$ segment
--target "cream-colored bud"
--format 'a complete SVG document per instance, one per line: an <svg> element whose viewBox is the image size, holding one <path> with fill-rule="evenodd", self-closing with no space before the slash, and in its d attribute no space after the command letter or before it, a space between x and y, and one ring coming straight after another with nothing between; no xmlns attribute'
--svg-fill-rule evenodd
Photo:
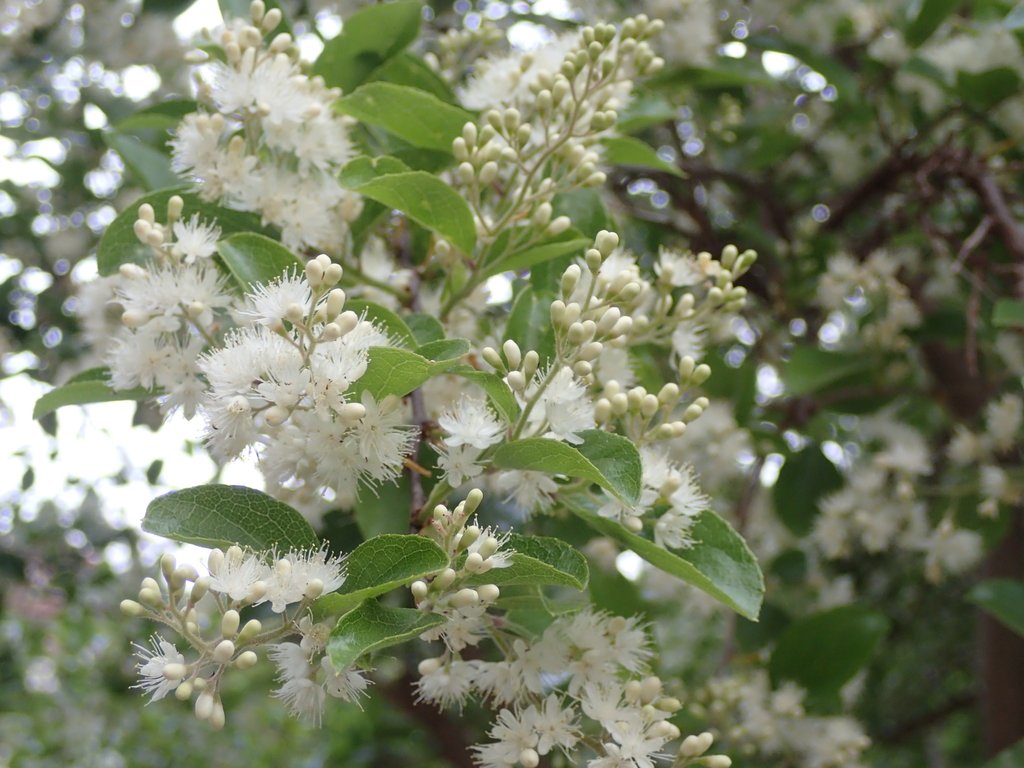
<svg viewBox="0 0 1024 768"><path fill-rule="evenodd" d="M475 589L467 588L463 588L450 597L449 602L454 608L461 608L475 605L480 602L480 597Z"/></svg>
<svg viewBox="0 0 1024 768"><path fill-rule="evenodd" d="M606 398L599 398L595 404L595 420L599 423L607 422L611 418L612 412L612 406L610 401Z"/></svg>
<svg viewBox="0 0 1024 768"><path fill-rule="evenodd" d="M590 362L583 360L578 360L572 367L573 372L579 377L584 378L590 375L594 369Z"/></svg>
<svg viewBox="0 0 1024 768"><path fill-rule="evenodd" d="M643 528L643 523L641 519L637 517L627 517L622 525L632 532L639 533Z"/></svg>
<svg viewBox="0 0 1024 768"><path fill-rule="evenodd" d="M522 354L520 348L514 340L509 339L504 342L502 346L502 350L510 370L515 370L519 369L522 361Z"/></svg>
<svg viewBox="0 0 1024 768"><path fill-rule="evenodd" d="M561 291L563 296L567 297L572 294L579 282L582 272L578 264L572 264L564 272L561 279Z"/></svg>
<svg viewBox="0 0 1024 768"><path fill-rule="evenodd" d="M729 756L720 754L705 756L702 761L705 768L730 768L732 764L732 760Z"/></svg>
<svg viewBox="0 0 1024 768"><path fill-rule="evenodd" d="M566 304L560 300L556 300L551 303L550 310L550 315L553 326L560 326L565 322L566 312Z"/></svg>
<svg viewBox="0 0 1024 768"><path fill-rule="evenodd" d="M461 182L468 185L473 183L476 176L475 170L472 164L468 162L461 162L457 170L458 176Z"/></svg>
<svg viewBox="0 0 1024 768"><path fill-rule="evenodd" d="M603 343L596 341L592 341L582 346L578 353L578 358L587 361L593 361L599 357L603 350Z"/></svg>
<svg viewBox="0 0 1024 768"><path fill-rule="evenodd" d="M235 636L240 626L240 616L237 610L228 610L223 615L221 623L221 633L224 638L231 638Z"/></svg>
<svg viewBox="0 0 1024 768"><path fill-rule="evenodd" d="M239 669L248 669L253 667L258 661L258 656L254 651L248 650L241 653L234 661L234 666Z"/></svg>
<svg viewBox="0 0 1024 768"><path fill-rule="evenodd" d="M572 222L569 216L559 216L550 222L545 231L548 236L556 236L564 232L570 228Z"/></svg>
<svg viewBox="0 0 1024 768"><path fill-rule="evenodd" d="M258 635L262 630L262 623L256 619L250 619L242 628L236 638L237 645L242 645L250 641Z"/></svg>
<svg viewBox="0 0 1024 768"><path fill-rule="evenodd" d="M499 550L500 544L496 538L492 536L487 536L480 544L477 550L484 559L488 558Z"/></svg>
<svg viewBox="0 0 1024 768"><path fill-rule="evenodd" d="M466 549L478 539L481 534L481 530L477 525L472 525L465 528L461 535L458 547L459 550Z"/></svg>
<svg viewBox="0 0 1024 768"><path fill-rule="evenodd" d="M531 380L538 369L540 360L539 355L536 351L530 350L524 355L522 371L526 380Z"/></svg>
<svg viewBox="0 0 1024 768"><path fill-rule="evenodd" d="M289 410L278 405L272 405L263 412L264 419L269 426L278 426L284 423L289 416Z"/></svg>
<svg viewBox="0 0 1024 768"><path fill-rule="evenodd" d="M648 704L655 700L660 695L662 688L662 681L657 676L650 676L641 681L641 700L644 704Z"/></svg>
<svg viewBox="0 0 1024 768"><path fill-rule="evenodd" d="M526 748L521 751L518 757L519 764L524 768L537 768L540 761L537 751L531 748Z"/></svg>
<svg viewBox="0 0 1024 768"><path fill-rule="evenodd" d="M327 316L332 320L340 314L343 310L346 299L345 291L339 288L335 288L330 291L327 297L326 304L326 308Z"/></svg>
<svg viewBox="0 0 1024 768"><path fill-rule="evenodd" d="M308 600L313 600L320 596L323 593L325 586L322 580L314 578L309 581L303 593L304 598Z"/></svg>
<svg viewBox="0 0 1024 768"><path fill-rule="evenodd" d="M281 23L283 16L281 10L278 8L271 8L266 13L262 21L261 26L264 31L269 32L273 30Z"/></svg>
<svg viewBox="0 0 1024 768"><path fill-rule="evenodd" d="M410 590L413 597L417 603L423 600L428 595L429 588L426 582L422 580L416 580L410 586Z"/></svg>
<svg viewBox="0 0 1024 768"><path fill-rule="evenodd" d="M472 552L467 557L464 566L465 570L470 573L478 573L485 559L477 552Z"/></svg>
<svg viewBox="0 0 1024 768"><path fill-rule="evenodd" d="M132 617L137 617L142 615L146 612L144 606L137 602L129 599L125 599L120 602L120 609L123 614Z"/></svg>
<svg viewBox="0 0 1024 768"><path fill-rule="evenodd" d="M639 701L641 694L641 682L638 680L628 680L624 687L624 697L628 703L634 704Z"/></svg>
<svg viewBox="0 0 1024 768"><path fill-rule="evenodd" d="M155 212L151 204L146 203L139 206L137 214L138 219L145 221L150 224L155 223Z"/></svg>
<svg viewBox="0 0 1024 768"><path fill-rule="evenodd" d="M493 347L486 346L481 351L481 355L485 361L492 367L500 371L506 370L505 364L500 355Z"/></svg>
<svg viewBox="0 0 1024 768"><path fill-rule="evenodd" d="M521 371L512 371L507 374L506 379L508 386L514 391L523 391L526 387L527 381Z"/></svg>
<svg viewBox="0 0 1024 768"><path fill-rule="evenodd" d="M186 675L188 671L186 666L184 664L171 662L166 664L165 665L162 671L163 677L170 681L175 681L183 679Z"/></svg>
<svg viewBox="0 0 1024 768"><path fill-rule="evenodd" d="M477 591L481 600L486 603L494 603L500 596L500 590L495 584L484 584L477 588Z"/></svg>
<svg viewBox="0 0 1024 768"><path fill-rule="evenodd" d="M706 364L699 364L694 370L689 379L692 384L699 385L705 382L711 376L711 368Z"/></svg>
<svg viewBox="0 0 1024 768"><path fill-rule="evenodd" d="M479 183L483 186L489 186L496 180L498 172L498 166L496 162L492 161L485 163L480 170L478 177Z"/></svg>
<svg viewBox="0 0 1024 768"><path fill-rule="evenodd" d="M127 328L136 329L141 327L149 321L150 317L147 313L137 310L127 310L121 314L121 321Z"/></svg>
<svg viewBox="0 0 1024 768"><path fill-rule="evenodd" d="M650 418L658 411L661 406L657 396L648 393L643 399L640 406L641 415L646 418Z"/></svg>
<svg viewBox="0 0 1024 768"><path fill-rule="evenodd" d="M151 224L147 220L139 219L134 222L133 231L137 238L144 243L148 243L149 237L153 229Z"/></svg>
<svg viewBox="0 0 1024 768"><path fill-rule="evenodd" d="M213 652L212 657L215 662L223 664L230 661L235 651L235 644L230 640L225 639L218 643Z"/></svg>
<svg viewBox="0 0 1024 768"><path fill-rule="evenodd" d="M655 706L660 710L665 712L674 713L682 708L682 704L677 698L671 697L662 697L655 702Z"/></svg>
<svg viewBox="0 0 1024 768"><path fill-rule="evenodd" d="M316 287L320 285L323 281L325 268L318 259L312 259L305 264L305 272L307 279L311 286Z"/></svg>
<svg viewBox="0 0 1024 768"><path fill-rule="evenodd" d="M208 720L212 715L214 708L214 697L212 691L203 691L197 698L195 705L195 716L200 720Z"/></svg>
<svg viewBox="0 0 1024 768"><path fill-rule="evenodd" d="M426 676L438 671L442 665L442 660L439 658L428 658L421 661L418 665L417 669L421 676Z"/></svg>
<svg viewBox="0 0 1024 768"><path fill-rule="evenodd" d="M472 122L466 122L463 127L462 137L467 147L472 148L476 145L478 135L477 126Z"/></svg>
<svg viewBox="0 0 1024 768"><path fill-rule="evenodd" d="M625 393L619 392L612 396L610 399L612 411L616 416L623 416L629 409L629 401L627 396Z"/></svg>
<svg viewBox="0 0 1024 768"><path fill-rule="evenodd" d="M341 335L345 335L355 328L359 322L359 318L357 314L351 310L347 310L338 315L333 321L341 330Z"/></svg>
<svg viewBox="0 0 1024 768"><path fill-rule="evenodd" d="M443 591L447 589L454 582L457 577L457 573L451 568L447 568L435 577L432 585L435 589Z"/></svg>
<svg viewBox="0 0 1024 768"><path fill-rule="evenodd" d="M479 506L483 499L483 492L477 488L473 488L467 495L465 499L462 503L464 506L464 515L468 516L473 514Z"/></svg>
<svg viewBox="0 0 1024 768"><path fill-rule="evenodd" d="M453 140L452 147L453 155L458 162L466 162L469 158L469 153L465 139L460 136Z"/></svg>
<svg viewBox="0 0 1024 768"><path fill-rule="evenodd" d="M606 258L612 253L619 243L619 238L616 233L605 230L600 230L595 239L595 246L602 256Z"/></svg>
<svg viewBox="0 0 1024 768"><path fill-rule="evenodd" d="M677 384L671 382L665 384L658 393L657 398L661 404L670 406L675 404L678 400L680 396L680 390Z"/></svg>
<svg viewBox="0 0 1024 768"><path fill-rule="evenodd" d="M178 685L175 691L175 697L180 701L186 701L191 697L193 690L193 686L191 682L185 681Z"/></svg>

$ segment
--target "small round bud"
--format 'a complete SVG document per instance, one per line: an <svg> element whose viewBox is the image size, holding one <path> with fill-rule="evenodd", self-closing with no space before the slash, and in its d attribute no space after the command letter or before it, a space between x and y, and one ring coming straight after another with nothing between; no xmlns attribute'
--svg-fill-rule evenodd
<svg viewBox="0 0 1024 768"><path fill-rule="evenodd" d="M231 660L235 651L235 646L233 642L225 639L218 643L213 652L212 657L215 662L223 664Z"/></svg>
<svg viewBox="0 0 1024 768"><path fill-rule="evenodd" d="M241 653L234 661L234 666L239 669L248 669L254 666L258 661L258 657L256 653L250 650L248 650Z"/></svg>
<svg viewBox="0 0 1024 768"><path fill-rule="evenodd" d="M464 565L465 570L471 573L475 573L478 572L483 563L484 559L479 553L473 552L468 555Z"/></svg>
<svg viewBox="0 0 1024 768"><path fill-rule="evenodd" d="M477 588L477 591L481 600L486 603L493 603L500 597L500 589L495 584L484 584Z"/></svg>
<svg viewBox="0 0 1024 768"><path fill-rule="evenodd" d="M228 610L223 615L221 623L221 628L222 636L226 638L234 637L237 632L240 625L240 616L237 610Z"/></svg>
<svg viewBox="0 0 1024 768"><path fill-rule="evenodd" d="M481 354L485 361L494 368L500 371L506 370L505 364L498 352L492 347L487 346L481 350Z"/></svg>
<svg viewBox="0 0 1024 768"><path fill-rule="evenodd" d="M428 595L429 587L425 581L421 580L416 580L410 586L410 590L413 597L417 603L423 600Z"/></svg>
<svg viewBox="0 0 1024 768"><path fill-rule="evenodd" d="M519 369L522 361L522 354L520 349L514 340L509 339L504 342L502 349L510 370L514 370Z"/></svg>
<svg viewBox="0 0 1024 768"><path fill-rule="evenodd" d="M462 588L449 599L450 604L457 608L469 607L477 604L481 601L478 593L475 589L467 588Z"/></svg>
<svg viewBox="0 0 1024 768"><path fill-rule="evenodd" d="M193 690L193 686L191 682L186 681L179 684L175 690L175 697L180 701L186 701L191 697Z"/></svg>
<svg viewBox="0 0 1024 768"><path fill-rule="evenodd" d="M418 665L417 669L421 676L429 675L439 670L442 665L441 659L437 658L429 658L421 661Z"/></svg>
<svg viewBox="0 0 1024 768"><path fill-rule="evenodd" d="M524 768L536 768L539 764L539 756L536 750L530 748L526 748L521 751L518 758L520 765Z"/></svg>
<svg viewBox="0 0 1024 768"><path fill-rule="evenodd" d="M200 720L208 720L212 715L214 707L214 700L213 693L209 691L203 691L197 698L195 705L195 716Z"/></svg>
<svg viewBox="0 0 1024 768"><path fill-rule="evenodd" d="M564 232L570 228L572 222L569 216L559 216L550 222L545 231L548 236L556 236Z"/></svg>
<svg viewBox="0 0 1024 768"><path fill-rule="evenodd" d="M316 258L307 262L305 266L305 272L307 279L311 286L316 287L320 285L323 281L325 269L324 265Z"/></svg>
<svg viewBox="0 0 1024 768"><path fill-rule="evenodd" d="M507 375L506 380L510 388L514 391L523 391L526 387L526 380L522 372L518 371L512 371Z"/></svg>
<svg viewBox="0 0 1024 768"><path fill-rule="evenodd" d="M188 671L186 666L183 664L174 662L165 664L165 665L162 671L164 678L171 681L175 681L183 679L186 675Z"/></svg>
<svg viewBox="0 0 1024 768"><path fill-rule="evenodd" d="M597 235L595 239L595 246L602 256L606 258L612 253L619 243L619 238L616 233L605 230L601 230Z"/></svg>
<svg viewBox="0 0 1024 768"><path fill-rule="evenodd" d="M145 612L145 608L139 603L132 600L126 599L121 601L120 606L121 613L131 617L137 617L143 615Z"/></svg>
<svg viewBox="0 0 1024 768"><path fill-rule="evenodd" d="M728 756L720 754L715 755L710 755L703 758L702 761L706 768L730 768L732 764L732 759Z"/></svg>
<svg viewBox="0 0 1024 768"><path fill-rule="evenodd" d="M277 405L272 405L264 411L264 419L269 426L279 426L288 418L289 414L287 409Z"/></svg>
<svg viewBox="0 0 1024 768"><path fill-rule="evenodd" d="M447 589L455 580L457 576L456 572L451 568L447 568L434 578L432 586L436 589L441 590Z"/></svg>
<svg viewBox="0 0 1024 768"><path fill-rule="evenodd" d="M258 635L262 630L262 625L260 621L256 619L251 619L243 626L241 631L237 635L236 640L238 645L245 644Z"/></svg>

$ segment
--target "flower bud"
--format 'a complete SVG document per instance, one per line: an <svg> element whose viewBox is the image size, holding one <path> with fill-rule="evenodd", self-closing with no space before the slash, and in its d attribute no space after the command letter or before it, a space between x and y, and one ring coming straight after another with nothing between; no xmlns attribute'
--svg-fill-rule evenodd
<svg viewBox="0 0 1024 768"><path fill-rule="evenodd" d="M248 650L240 654L235 660L234 664L237 669L248 669L254 666L258 661L258 656L254 651Z"/></svg>
<svg viewBox="0 0 1024 768"><path fill-rule="evenodd" d="M215 648L212 654L213 661L223 664L230 661L235 651L235 646L233 641L224 639Z"/></svg>
<svg viewBox="0 0 1024 768"><path fill-rule="evenodd" d="M223 615L221 623L221 633L224 638L230 638L235 636L238 630L240 623L240 616L237 610L228 610Z"/></svg>
<svg viewBox="0 0 1024 768"><path fill-rule="evenodd" d="M481 600L486 603L493 603L500 597L500 589L495 584L484 584L477 588L477 591Z"/></svg>
<svg viewBox="0 0 1024 768"><path fill-rule="evenodd" d="M137 617L143 615L145 612L145 608L139 603L129 599L121 600L120 607L121 612L127 616L132 617Z"/></svg>

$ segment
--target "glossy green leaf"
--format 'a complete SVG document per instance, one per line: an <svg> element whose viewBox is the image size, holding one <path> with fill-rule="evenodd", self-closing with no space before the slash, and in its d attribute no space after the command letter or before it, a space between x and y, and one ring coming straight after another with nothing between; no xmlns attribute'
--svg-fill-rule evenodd
<svg viewBox="0 0 1024 768"><path fill-rule="evenodd" d="M411 87L385 82L369 82L335 103L335 109L368 124L378 126L416 147L451 153L453 139L461 135L465 123L475 120L471 113L443 101L433 94Z"/></svg>
<svg viewBox="0 0 1024 768"><path fill-rule="evenodd" d="M402 212L415 222L443 236L467 254L472 252L476 239L476 232L472 214L466 201L451 187L435 175L424 171L413 171L383 174L372 178L356 177L349 173L350 162L341 178L341 183L363 195Z"/></svg>
<svg viewBox="0 0 1024 768"><path fill-rule="evenodd" d="M369 351L369 361L366 372L353 385L354 392L358 395L365 391L370 393L378 401L389 395L403 396L414 390L431 377L433 368L430 361L411 351L393 347L372 347Z"/></svg>
<svg viewBox="0 0 1024 768"><path fill-rule="evenodd" d="M440 340L445 338L445 331L443 326L436 317L422 313L413 313L405 316L404 320L411 332L417 345L420 345Z"/></svg>
<svg viewBox="0 0 1024 768"><path fill-rule="evenodd" d="M1021 78L1015 70L1009 67L998 67L977 73L958 70L956 77L956 91L964 102L978 109L990 109L1007 99L1018 94L1021 89Z"/></svg>
<svg viewBox="0 0 1024 768"><path fill-rule="evenodd" d="M694 526L691 535L695 543L688 549L670 551L639 535L629 531L616 521L599 516L594 505L583 500L571 500L567 504L570 510L598 532L612 538L654 566L698 588L752 621L757 621L764 594L764 580L756 560L743 538L724 520L711 510L703 510Z"/></svg>
<svg viewBox="0 0 1024 768"><path fill-rule="evenodd" d="M774 509L787 528L797 536L805 536L812 530L818 511L818 503L823 496L843 486L843 479L835 465L826 457L817 446L812 445L797 453L788 455L772 490Z"/></svg>
<svg viewBox="0 0 1024 768"><path fill-rule="evenodd" d="M346 18L340 35L328 41L313 67L313 73L322 76L328 86L341 88L345 93L351 92L390 58L399 54L415 39L419 31L422 15L421 2L402 2L373 4Z"/></svg>
<svg viewBox="0 0 1024 768"><path fill-rule="evenodd" d="M1024 636L1024 582L1006 579L995 579L982 582L974 586L968 596L971 601L995 617L1003 624L1018 634Z"/></svg>
<svg viewBox="0 0 1024 768"><path fill-rule="evenodd" d="M161 394L141 387L124 390L114 390L109 383L110 369L101 367L87 370L76 375L63 385L56 387L40 397L36 402L33 409L33 419L37 420L64 406L128 400L142 400Z"/></svg>
<svg viewBox="0 0 1024 768"><path fill-rule="evenodd" d="M411 491L408 473L404 473L394 482L383 483L373 489L363 488L353 507L353 514L360 532L366 540L384 534L408 534L410 527Z"/></svg>
<svg viewBox="0 0 1024 768"><path fill-rule="evenodd" d="M666 99L659 95L648 94L633 98L630 102L620 113L615 127L620 133L627 134L642 130L657 125L665 124L675 120L679 114L677 108Z"/></svg>
<svg viewBox="0 0 1024 768"><path fill-rule="evenodd" d="M797 396L815 393L846 379L865 373L874 368L875 361L867 355L825 351L814 347L797 347L792 352L789 360L783 365L782 378L787 395Z"/></svg>
<svg viewBox="0 0 1024 768"><path fill-rule="evenodd" d="M907 43L912 47L917 47L924 43L938 28L941 24L961 3L957 0L921 0L916 14L910 21L904 34Z"/></svg>
<svg viewBox="0 0 1024 768"><path fill-rule="evenodd" d="M168 199L175 195L181 196L184 202L183 217L188 218L197 213L204 222L214 223L221 228L222 235L227 236L239 232L263 232L259 215L236 211L203 201L186 187L176 187L158 191L145 195L119 214L104 232L97 249L97 264L100 275L114 274L123 263L145 264L151 257L152 251L150 247L141 243L133 232L140 205L147 203L154 207L158 221L165 217Z"/></svg>
<svg viewBox="0 0 1024 768"><path fill-rule="evenodd" d="M301 514L288 505L264 493L248 487L223 485L203 485L169 493L154 499L148 506L141 526L145 531L178 541L209 547L222 547L234 544L260 551L275 549L281 551L306 549L318 546L319 540L314 530Z"/></svg>
<svg viewBox="0 0 1024 768"><path fill-rule="evenodd" d="M442 78L421 58L406 51L389 58L386 62L373 71L368 79L369 82L384 81L414 88L427 92L447 103L454 103L454 94L446 81Z"/></svg>
<svg viewBox="0 0 1024 768"><path fill-rule="evenodd" d="M319 598L316 603L316 610L319 615L333 614L346 610L364 600L390 591L449 567L449 557L432 539L412 534L382 534L365 541L350 553L346 560L346 581L337 592Z"/></svg>
<svg viewBox="0 0 1024 768"><path fill-rule="evenodd" d="M580 433L584 443L577 446L547 438L529 438L502 444L494 454L493 461L495 467L565 475L569 477L587 480L600 486L626 504L635 504L639 499L641 484L641 468L639 454L634 444L626 438L599 430L588 430Z"/></svg>
<svg viewBox="0 0 1024 768"><path fill-rule="evenodd" d="M859 605L847 605L811 615L793 622L780 636L769 661L769 670L774 681L793 680L812 694L819 697L833 696L868 663L888 631L889 622L882 614Z"/></svg>
<svg viewBox="0 0 1024 768"><path fill-rule="evenodd" d="M348 299L345 305L345 310L351 310L361 317L373 322L380 330L384 331L393 342L405 347L414 348L418 345L412 332L403 320L393 311L381 305L358 299Z"/></svg>
<svg viewBox="0 0 1024 768"><path fill-rule="evenodd" d="M439 339L420 346L416 351L423 357L436 363L451 361L457 361L469 353L472 344L466 339Z"/></svg>
<svg viewBox="0 0 1024 768"><path fill-rule="evenodd" d="M608 137L601 141L605 148L604 161L609 166L626 166L652 169L664 172L680 177L685 176L675 164L663 160L651 146L641 140L630 137Z"/></svg>
<svg viewBox="0 0 1024 768"><path fill-rule="evenodd" d="M133 178L146 190L155 190L179 184L181 180L171 169L169 155L135 137L114 131L103 131L103 138L108 147L118 153Z"/></svg>
<svg viewBox="0 0 1024 768"><path fill-rule="evenodd" d="M304 267L302 263L290 250L277 241L257 233L243 232L225 238L217 244L217 250L222 260L241 289L246 291L258 284L267 284L288 273L301 273Z"/></svg>
<svg viewBox="0 0 1024 768"><path fill-rule="evenodd" d="M327 654L334 669L341 671L351 666L363 655L416 638L425 631L445 622L445 617L412 609L385 606L374 600L368 600L339 619L327 642Z"/></svg>
<svg viewBox="0 0 1024 768"><path fill-rule="evenodd" d="M553 585L570 587L579 590L586 589L589 577L589 568L585 557L574 547L559 538L511 534L507 548L516 552L511 557L511 563L508 567L493 569L474 578L472 582L478 584L491 583L501 586Z"/></svg>
<svg viewBox="0 0 1024 768"><path fill-rule="evenodd" d="M580 252L591 245L593 240L579 237L569 237L519 250L492 260L486 260L481 272L485 277L504 272L516 272L529 269L537 265L574 253Z"/></svg>

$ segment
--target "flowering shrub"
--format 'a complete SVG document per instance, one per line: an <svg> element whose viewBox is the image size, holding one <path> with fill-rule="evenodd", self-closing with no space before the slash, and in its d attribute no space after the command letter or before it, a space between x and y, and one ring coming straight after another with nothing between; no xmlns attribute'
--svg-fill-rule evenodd
<svg viewBox="0 0 1024 768"><path fill-rule="evenodd" d="M995 575L1014 577L1019 534L1024 305L1019 295L1024 244L1012 182L1022 59L1010 13L982 65L975 53L989 21L928 0L907 15L886 3L856 8L778 3L757 12L723 3L650 1L625 20L613 3L592 3L556 32L534 24L530 43L510 46L503 28L473 12L447 30L431 8L406 0L355 9L312 58L303 54L301 22L258 0L191 51L194 100L178 102L169 139L152 148L180 184L154 184L108 225L95 255L100 277L81 292L78 314L102 362L40 398L35 414L106 400L157 401L162 417L201 421L206 449L221 466L242 457L259 467L263 490L215 483L170 491L148 505L145 531L208 549L203 569L167 554L120 610L158 629L136 652L137 687L154 701L175 697L214 729L231 728L230 685L272 665L273 695L296 717L320 726L335 698L358 707L406 673L416 703L462 717L482 707L491 714L454 758L491 768L564 764L627 768L780 764L812 768L869 765L872 739L894 738L858 702L899 683L899 665L872 673L883 642L926 626L915 611L952 583L959 603L988 550ZM977 583L969 597L1019 631L1020 580ZM984 735L992 754L1024 728L1024 702L1008 727Z"/></svg>

